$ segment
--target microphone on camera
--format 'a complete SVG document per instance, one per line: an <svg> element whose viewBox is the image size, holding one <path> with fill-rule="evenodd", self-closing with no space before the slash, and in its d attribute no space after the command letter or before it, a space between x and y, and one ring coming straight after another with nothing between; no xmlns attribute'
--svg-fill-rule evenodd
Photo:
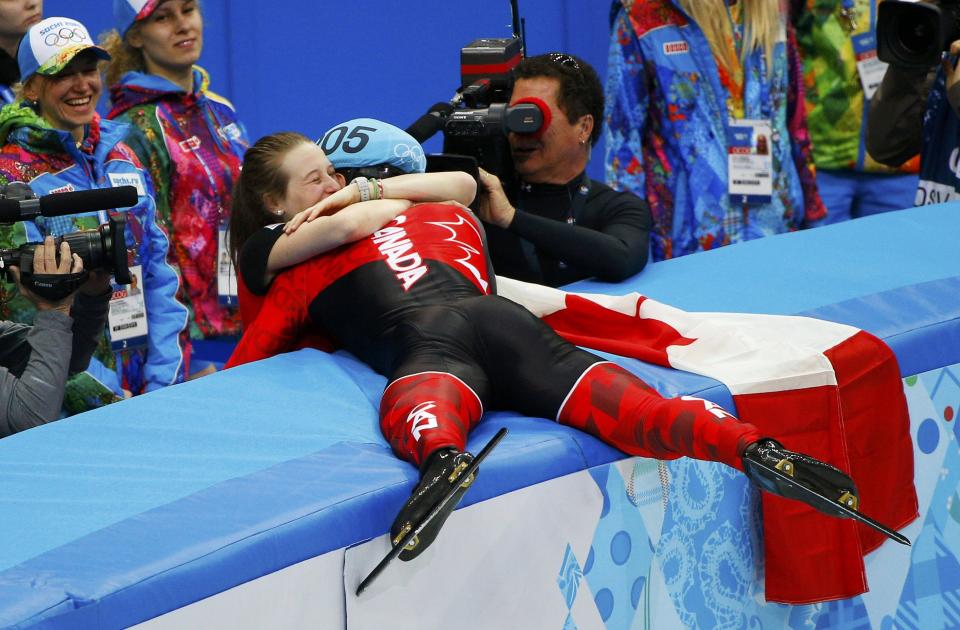
<svg viewBox="0 0 960 630"><path fill-rule="evenodd" d="M453 105L448 102L438 102L429 109L427 113L420 117L405 130L408 133L418 141L422 143L429 139L443 128L445 119L454 109Z"/></svg>
<svg viewBox="0 0 960 630"><path fill-rule="evenodd" d="M11 185L7 187L7 198L0 198L0 224L34 219L38 216L59 216L134 206L138 200L137 187L127 186L50 194L44 195L38 198L24 193L14 196L10 190Z"/></svg>

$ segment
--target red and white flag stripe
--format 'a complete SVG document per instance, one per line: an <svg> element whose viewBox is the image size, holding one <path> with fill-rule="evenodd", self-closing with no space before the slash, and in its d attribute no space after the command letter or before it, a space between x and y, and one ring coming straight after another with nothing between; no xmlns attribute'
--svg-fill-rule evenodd
<svg viewBox="0 0 960 630"><path fill-rule="evenodd" d="M913 481L913 453L907 409L895 355L875 336L850 326L804 317L725 313L684 312L636 293L619 296L574 293L497 277L497 293L526 307L567 339L579 345L711 377L723 383L732 393L739 417L791 449L804 452L847 471L858 484L862 512L897 529L906 525L917 517L917 501ZM829 518L803 505L765 494L763 498L767 600L796 604L851 597L867 590L862 557L884 541L881 535L851 521Z"/></svg>

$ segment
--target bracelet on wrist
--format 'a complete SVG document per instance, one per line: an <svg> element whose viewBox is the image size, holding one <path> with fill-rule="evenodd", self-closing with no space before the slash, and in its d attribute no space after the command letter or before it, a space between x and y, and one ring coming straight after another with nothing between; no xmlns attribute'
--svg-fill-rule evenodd
<svg viewBox="0 0 960 630"><path fill-rule="evenodd" d="M379 198L380 199L385 199L384 187L381 179L375 179L376 186Z"/></svg>
<svg viewBox="0 0 960 630"><path fill-rule="evenodd" d="M360 201L363 202L371 200L371 189L369 180L365 177L357 177L352 181L357 185L360 195Z"/></svg>

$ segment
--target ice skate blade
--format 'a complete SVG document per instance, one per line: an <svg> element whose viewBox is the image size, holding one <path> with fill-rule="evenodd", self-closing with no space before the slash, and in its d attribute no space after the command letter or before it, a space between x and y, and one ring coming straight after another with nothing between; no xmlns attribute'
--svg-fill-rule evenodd
<svg viewBox="0 0 960 630"><path fill-rule="evenodd" d="M356 593L357 597L367 588L386 567L395 558L413 542L416 548L414 541L423 530L437 515L441 513L446 505L462 488L470 485L474 479L474 475L480 464L499 443L508 432L505 427L499 430L461 473L465 480L462 484L452 486L449 492L440 500L420 523L407 530L407 523L401 531L407 531L399 541L394 540L394 546L389 552L357 587ZM450 475L456 475L456 471Z"/></svg>
<svg viewBox="0 0 960 630"><path fill-rule="evenodd" d="M798 482L791 476L777 469L759 461L754 460L749 464L763 469L781 481L809 497L814 502L828 502L846 517L851 518L881 533L895 541L906 546L912 546L911 540L869 517L857 511L858 501L856 497L848 492L835 500L828 498ZM848 503L853 501L853 507Z"/></svg>

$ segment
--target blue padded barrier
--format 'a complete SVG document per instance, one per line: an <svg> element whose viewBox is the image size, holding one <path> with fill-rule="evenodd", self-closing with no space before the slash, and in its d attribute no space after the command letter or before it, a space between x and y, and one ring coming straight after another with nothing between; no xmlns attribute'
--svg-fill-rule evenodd
<svg viewBox="0 0 960 630"><path fill-rule="evenodd" d="M0 442L0 528L0 626L76 628L115 627L137 623L311 557L372 538L385 532L416 478L413 467L396 459L378 432L376 406L385 380L349 356L306 350L230 370L19 434ZM623 285L583 282L575 289L618 294L632 289L688 310L802 313L860 326L886 339L897 353L904 375L959 363L960 264L954 243L960 224L960 203L877 216L808 232L790 234L655 265ZM545 420L499 411L488 415L473 434L469 445L476 450L501 424L511 428L510 436L492 456L467 499L468 504L622 458L620 453L588 436ZM715 380L615 357L666 395L695 394L730 407L730 394Z"/></svg>

